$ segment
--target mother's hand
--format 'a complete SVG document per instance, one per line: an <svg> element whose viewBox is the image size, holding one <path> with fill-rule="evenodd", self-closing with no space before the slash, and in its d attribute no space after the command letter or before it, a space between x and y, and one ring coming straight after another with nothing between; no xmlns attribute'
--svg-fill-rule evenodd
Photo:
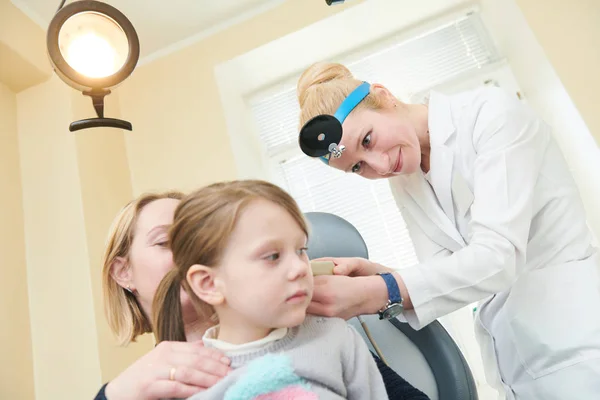
<svg viewBox="0 0 600 400"><path fill-rule="evenodd" d="M216 350L205 348L202 342L164 342L160 343L151 351L139 359L122 373L108 384L105 390L107 400L155 400L163 398L186 398L196 393L212 386L225 376L230 371L229 360Z"/></svg>

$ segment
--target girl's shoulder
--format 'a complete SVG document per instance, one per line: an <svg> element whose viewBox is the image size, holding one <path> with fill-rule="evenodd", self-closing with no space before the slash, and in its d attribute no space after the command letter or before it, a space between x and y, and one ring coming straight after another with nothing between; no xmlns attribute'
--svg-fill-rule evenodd
<svg viewBox="0 0 600 400"><path fill-rule="evenodd" d="M305 321L298 327L300 335L307 334L313 336L341 336L347 333L351 327L346 321L340 318L332 317L326 317L310 315L307 315Z"/></svg>

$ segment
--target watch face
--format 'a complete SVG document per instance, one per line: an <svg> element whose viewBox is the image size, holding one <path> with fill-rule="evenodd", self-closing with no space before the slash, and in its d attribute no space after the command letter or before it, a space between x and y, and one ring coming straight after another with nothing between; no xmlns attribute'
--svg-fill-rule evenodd
<svg viewBox="0 0 600 400"><path fill-rule="evenodd" d="M383 311L383 318L386 319L390 319L402 313L403 309L402 305L397 303L393 304Z"/></svg>

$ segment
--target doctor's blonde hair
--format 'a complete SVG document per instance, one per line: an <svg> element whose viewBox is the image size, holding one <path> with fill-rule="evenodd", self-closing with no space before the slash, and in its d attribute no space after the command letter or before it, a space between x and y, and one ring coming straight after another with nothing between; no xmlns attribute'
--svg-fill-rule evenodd
<svg viewBox="0 0 600 400"><path fill-rule="evenodd" d="M306 235L308 238L308 227L303 215L294 199L280 187L265 181L257 180L239 180L212 184L189 194L182 200L175 211L174 220L169 232L169 243L172 251L175 268L168 272L159 285L153 301L153 324L156 341L186 341L180 296L182 286L188 294L201 321L216 320L216 315L213 308L195 295L186 279L189 268L196 264L214 268L220 263L223 253L243 211L251 203L257 200L265 200L285 209Z"/></svg>
<svg viewBox="0 0 600 400"><path fill-rule="evenodd" d="M343 65L338 63L319 62L312 65L302 73L297 84L297 95L300 108L300 126L302 126L308 121L317 115L326 114L333 115L345 98L363 82L353 76L349 69ZM382 108L383 104L382 98L371 92L355 109L367 108L372 109L378 109Z"/></svg>

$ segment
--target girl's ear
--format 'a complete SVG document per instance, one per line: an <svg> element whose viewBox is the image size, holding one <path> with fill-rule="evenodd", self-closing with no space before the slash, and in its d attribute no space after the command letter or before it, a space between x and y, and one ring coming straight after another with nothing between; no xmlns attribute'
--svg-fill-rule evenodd
<svg viewBox="0 0 600 400"><path fill-rule="evenodd" d="M225 299L224 295L215 283L215 269L201 265L193 265L188 270L186 278L191 289L198 298L208 304L215 306L222 305Z"/></svg>

